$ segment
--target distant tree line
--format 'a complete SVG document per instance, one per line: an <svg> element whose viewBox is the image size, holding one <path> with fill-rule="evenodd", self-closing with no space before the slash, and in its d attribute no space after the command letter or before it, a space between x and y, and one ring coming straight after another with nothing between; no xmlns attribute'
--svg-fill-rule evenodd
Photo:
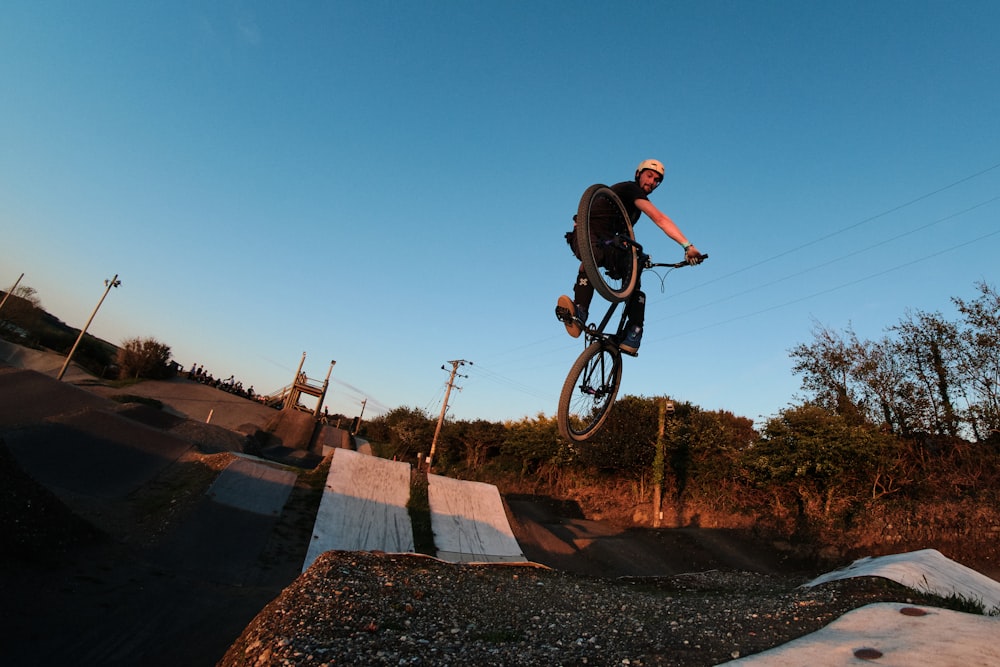
<svg viewBox="0 0 1000 667"><path fill-rule="evenodd" d="M909 313L879 341L863 341L853 334L816 327L813 340L789 351L807 396L773 416L757 431L750 419L678 401L660 436L657 408L669 398L624 396L616 403L606 426L592 442L576 446L560 438L554 417L542 415L504 423L475 420L446 421L438 438L434 472L495 483L505 492L538 493L579 502L587 512L647 523L661 512L669 524L741 527L833 548L834 553L888 551L901 544L958 544L997 551L995 536L1000 533L1000 412L996 401L1000 371L1000 299L993 288L981 283L974 300L954 299L959 318L951 322L938 313ZM413 461L427 455L437 421L417 408L399 408L368 421L362 432L384 456ZM663 493L661 507L651 505L656 488Z"/></svg>

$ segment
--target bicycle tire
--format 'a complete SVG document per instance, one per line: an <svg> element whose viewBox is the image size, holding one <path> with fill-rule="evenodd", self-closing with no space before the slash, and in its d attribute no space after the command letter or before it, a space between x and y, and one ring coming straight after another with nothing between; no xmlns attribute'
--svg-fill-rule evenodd
<svg viewBox="0 0 1000 667"><path fill-rule="evenodd" d="M611 216L611 226L629 241L635 241L631 222L619 197L608 186L596 184L589 187L581 197L576 218L577 226L577 245L584 271L591 283L599 294L612 303L624 301L630 296L635 287L639 270L637 251L631 244L625 249L606 247L602 249L596 248L591 232L596 226L593 219L596 215ZM616 264L617 274L600 264L597 255L599 253L617 253L615 261L608 262L606 257L604 264ZM607 229L609 225L605 224L602 228ZM602 243L599 238L595 243Z"/></svg>
<svg viewBox="0 0 1000 667"><path fill-rule="evenodd" d="M563 385L557 412L557 418L560 434L566 439L573 442L585 442L598 432L610 413L620 386L622 371L622 359L618 348L598 340L589 345L574 363Z"/></svg>

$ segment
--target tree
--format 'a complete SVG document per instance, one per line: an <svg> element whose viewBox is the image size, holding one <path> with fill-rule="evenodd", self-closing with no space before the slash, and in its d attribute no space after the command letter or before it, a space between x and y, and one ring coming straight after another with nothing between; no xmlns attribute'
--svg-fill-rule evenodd
<svg viewBox="0 0 1000 667"><path fill-rule="evenodd" d="M117 358L120 379L162 379L170 376L171 370L169 364L171 353L170 347L151 337L143 339L138 338L126 339L119 348Z"/></svg>
<svg viewBox="0 0 1000 667"><path fill-rule="evenodd" d="M658 408L656 399L626 395L616 401L606 422L596 436L582 446L577 448L579 461L587 466L609 472L624 473L630 476L637 476L649 470L653 460L658 428Z"/></svg>
<svg viewBox="0 0 1000 667"><path fill-rule="evenodd" d="M34 288L22 285L17 287L10 295L0 312L0 321L5 325L1 329L12 329L24 332L16 337L21 338L26 333L34 334L38 329L42 314L41 303ZM2 301L7 292L0 292L0 301Z"/></svg>
<svg viewBox="0 0 1000 667"><path fill-rule="evenodd" d="M940 313L908 312L903 320L888 329L889 335L876 342L859 340L850 328L843 334L817 325L813 342L796 346L789 354L795 360L793 371L802 376L802 388L809 393L807 400L858 423L882 424L888 431L907 437L922 434L979 440L1000 437L1000 296L994 288L980 282L978 297L972 300L952 299L960 315L959 321L947 321Z"/></svg>
<svg viewBox="0 0 1000 667"><path fill-rule="evenodd" d="M910 379L909 388L914 405L924 406L923 414L915 415L921 422L920 427L928 433L956 436L959 429L958 418L952 401L953 391L960 385L957 369L957 362L961 355L958 350L959 341L957 327L937 313L918 312L908 313L905 320L890 329L897 334L900 344L898 348L907 375Z"/></svg>
<svg viewBox="0 0 1000 667"><path fill-rule="evenodd" d="M883 423L890 432L906 435L913 431L913 402L904 399L908 385L908 380L903 366L900 360L902 355L898 343L886 337L877 342L865 341L858 341L858 356L855 372L865 397L863 402L868 408L867 417L870 422L875 424Z"/></svg>
<svg viewBox="0 0 1000 667"><path fill-rule="evenodd" d="M830 518L836 511L864 499L876 483L876 477L893 463L898 442L893 436L869 425L857 424L816 404L805 404L785 410L767 423L760 441L745 452L746 467L756 485L789 491L799 507L800 520L808 518Z"/></svg>
<svg viewBox="0 0 1000 667"><path fill-rule="evenodd" d="M979 440L1000 434L1000 359L1000 293L984 282L976 284L981 296L971 301L966 301L958 298L952 299L963 318L959 333L961 344L956 364L958 371L966 381L968 407L966 415L975 438Z"/></svg>
<svg viewBox="0 0 1000 667"><path fill-rule="evenodd" d="M506 434L500 450L499 464L503 467L517 472L521 478L533 475L538 476L551 485L558 485L563 471L573 460L573 452L558 435L558 426L555 418L540 414L533 418L524 418L518 421L506 423Z"/></svg>
<svg viewBox="0 0 1000 667"><path fill-rule="evenodd" d="M863 411L855 383L855 368L858 363L861 350L854 332L849 329L847 340L840 334L817 323L813 329L813 343L796 346L789 354L794 360L793 373L803 375L802 387L812 393L812 401L850 419L860 419Z"/></svg>
<svg viewBox="0 0 1000 667"><path fill-rule="evenodd" d="M411 459L419 454L428 455L436 423L422 410L416 408L398 407L385 414L369 420L365 432L371 440L388 446L390 451L384 453L388 458Z"/></svg>
<svg viewBox="0 0 1000 667"><path fill-rule="evenodd" d="M496 455L505 439L506 433L503 425L479 419L474 421L467 421L463 420L453 424L448 424L444 435L448 443L454 442L460 447L464 458L464 465L470 470L476 470L482 467L490 454Z"/></svg>

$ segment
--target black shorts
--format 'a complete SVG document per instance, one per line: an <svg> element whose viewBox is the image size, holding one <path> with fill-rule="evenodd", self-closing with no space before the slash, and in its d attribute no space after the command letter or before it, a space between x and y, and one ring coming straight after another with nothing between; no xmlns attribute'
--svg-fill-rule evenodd
<svg viewBox="0 0 1000 667"><path fill-rule="evenodd" d="M631 259L630 253L624 249L615 247L613 238L598 238L592 238L592 245L595 261L599 266L608 270L609 276L613 279L621 279L628 269ZM566 233L565 237L575 257L582 261L577 240L577 229Z"/></svg>

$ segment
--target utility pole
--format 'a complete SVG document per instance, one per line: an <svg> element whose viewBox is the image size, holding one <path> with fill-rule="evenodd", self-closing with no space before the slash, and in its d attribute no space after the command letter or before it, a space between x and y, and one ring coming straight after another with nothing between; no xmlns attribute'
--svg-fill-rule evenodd
<svg viewBox="0 0 1000 667"><path fill-rule="evenodd" d="M335 360L331 360L326 377L322 386L322 390L314 412L314 418L319 419L328 388L329 380L336 362Z"/></svg>
<svg viewBox="0 0 1000 667"><path fill-rule="evenodd" d="M662 487L664 478L665 458L665 448L664 433L667 419L674 414L675 408L673 401L664 400L659 403L658 436L656 441L652 475L654 487L653 504L653 527L658 529L662 520Z"/></svg>
<svg viewBox="0 0 1000 667"><path fill-rule="evenodd" d="M95 307L88 320L66 358L64 363L56 379L61 381L77 348L108 293L110 292L111 288L120 286L121 282L118 278L118 273L110 281L105 279L105 284L106 288L101 298Z"/></svg>
<svg viewBox="0 0 1000 667"><path fill-rule="evenodd" d="M24 275L23 271L17 280L12 287L8 290L3 299L0 303L0 310L11 295L16 289Z"/></svg>
<svg viewBox="0 0 1000 667"><path fill-rule="evenodd" d="M454 385L454 381L459 367L467 363L471 365L473 363L465 360L454 360L447 362L452 365L442 408L433 438L429 455L427 459L427 472L430 473L437 442L443 423L447 409L450 393ZM442 370L448 370L446 366L442 365ZM468 377L464 376L459 375L459 377Z"/></svg>
<svg viewBox="0 0 1000 667"><path fill-rule="evenodd" d="M360 429L362 419L365 408L367 401L367 397L361 401L361 410L359 415L355 423L352 431L352 435L356 435Z"/></svg>

